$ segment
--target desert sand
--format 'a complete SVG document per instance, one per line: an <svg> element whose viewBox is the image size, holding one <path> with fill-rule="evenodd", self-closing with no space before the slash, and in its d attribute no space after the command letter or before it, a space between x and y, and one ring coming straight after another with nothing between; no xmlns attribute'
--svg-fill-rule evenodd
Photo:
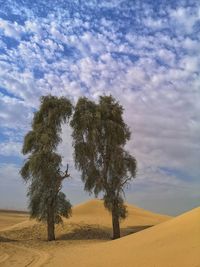
<svg viewBox="0 0 200 267"><path fill-rule="evenodd" d="M0 266L62 266L84 267L88 266L97 267L103 266L114 267L176 267L196 267L200 266L200 208L197 208L184 214L174 218L167 216L153 213L128 204L129 217L122 224L122 235L127 235L117 240L111 241L111 219L110 215L104 208L102 201L98 200L92 200L85 203L78 205L73 208L73 217L68 220L64 220L63 226L56 227L57 242L46 242L46 228L43 224L28 220L27 216L23 215L22 221L17 221L16 227L12 224L14 215L4 214L0 213L0 218L4 218L4 226L0 226ZM9 215L12 219L9 222ZM9 226L6 225L6 219Z"/></svg>
<svg viewBox="0 0 200 267"><path fill-rule="evenodd" d="M27 213L20 212L14 211L12 211L0 210L0 232L1 230L1 229L10 228L10 226L12 226L18 223L25 222L23 221L28 220L29 217Z"/></svg>

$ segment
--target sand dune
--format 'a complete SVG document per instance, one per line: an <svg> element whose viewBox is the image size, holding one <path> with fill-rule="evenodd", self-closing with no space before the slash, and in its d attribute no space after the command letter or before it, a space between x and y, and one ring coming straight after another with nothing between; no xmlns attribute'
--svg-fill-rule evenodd
<svg viewBox="0 0 200 267"><path fill-rule="evenodd" d="M111 225L111 216L110 214L105 208L102 200L93 199L93 200L88 201L85 203L75 206L73 210L73 215L72 219L73 221L78 220L86 221L88 224L89 222L104 225ZM154 225L165 221L169 219L171 217L169 216L154 213L143 209L132 205L126 204L128 212L128 218L122 221L122 226L126 226L134 224L143 225Z"/></svg>
<svg viewBox="0 0 200 267"><path fill-rule="evenodd" d="M164 223L163 223L135 234L130 235L117 240L95 245L89 248L76 248L76 257L73 256L73 250L63 249L65 250L58 250L56 257L49 264L49 266L71 266L75 267L77 266L81 267L85 266L100 267L106 266L107 267L166 267L200 267L200 207L181 215Z"/></svg>
<svg viewBox="0 0 200 267"><path fill-rule="evenodd" d="M73 208L73 217L68 220L64 220L64 225L56 227L57 241L49 243L45 241L46 237L46 226L27 219L26 215L22 216L20 220L17 214L16 219L17 224L13 225L15 215L11 215L0 212L0 218L4 218L4 222L0 229L0 266L30 266L35 267L44 266L103 267L189 267L200 267L200 207L175 218L171 218L167 216L153 213L131 205L127 205L129 214L128 218L121 223L123 235L130 234L115 241L110 241L111 227L111 216L104 207L102 201L98 200L91 200ZM147 226L155 225L147 229Z"/></svg>
<svg viewBox="0 0 200 267"><path fill-rule="evenodd" d="M66 221L70 223L93 225L99 226L108 232L111 237L112 233L112 221L110 213L106 210L103 204L103 201L101 200L94 199L78 205L73 208L73 215L71 219ZM139 231L149 227L160 223L170 219L172 217L168 216L154 213L140 208L132 205L127 204L128 216L126 219L121 222L122 235L125 235Z"/></svg>
<svg viewBox="0 0 200 267"><path fill-rule="evenodd" d="M76 234L76 239L110 239L112 235L112 221L110 213L105 209L104 205L102 200L94 199L73 207L73 215L70 219L64 220L67 227L71 226ZM170 219L170 216L162 215L158 214L127 204L128 216L126 219L121 222L121 234L122 236L142 230ZM57 236L62 236L63 232L60 226L57 230Z"/></svg>
<svg viewBox="0 0 200 267"><path fill-rule="evenodd" d="M103 201L99 200L90 200L85 203L78 205L73 208L73 216L69 219L64 219L64 224L56 227L56 235L59 240L110 240L112 233L112 222L110 213L104 208ZM20 217L21 221L20 223L18 216L20 215L16 214L16 224L13 225L14 219L15 218L13 214L3 213L2 217L4 221L3 227L0 228L0 232L9 230L9 233L6 232L6 237L17 240L46 240L46 227L44 224L38 223L34 220L29 220L26 214ZM127 205L128 209L128 217L121 224L122 232L122 236L142 230L156 224L160 223L169 219L170 217L168 216L157 214L135 207L131 205ZM6 222L10 226L6 227Z"/></svg>

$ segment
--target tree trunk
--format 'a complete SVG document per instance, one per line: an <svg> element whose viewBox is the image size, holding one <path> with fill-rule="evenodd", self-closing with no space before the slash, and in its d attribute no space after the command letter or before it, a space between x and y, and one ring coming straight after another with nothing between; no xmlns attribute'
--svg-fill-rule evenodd
<svg viewBox="0 0 200 267"><path fill-rule="evenodd" d="M113 209L112 214L112 218L113 234L113 239L121 238L120 237L120 230L119 217L115 212Z"/></svg>
<svg viewBox="0 0 200 267"><path fill-rule="evenodd" d="M49 241L51 241L55 240L55 227L54 216L54 212L53 205L49 205L48 209L47 224L48 242Z"/></svg>

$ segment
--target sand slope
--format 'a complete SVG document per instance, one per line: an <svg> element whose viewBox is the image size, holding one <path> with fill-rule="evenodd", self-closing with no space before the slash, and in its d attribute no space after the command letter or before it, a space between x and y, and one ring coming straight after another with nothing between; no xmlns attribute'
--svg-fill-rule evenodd
<svg viewBox="0 0 200 267"><path fill-rule="evenodd" d="M85 247L79 248L75 250L66 248L63 250L58 250L56 256L47 266L63 266L84 267L88 266L97 267L147 267L200 267L200 207L168 221L135 234L130 235L117 240L99 244L96 244L89 248Z"/></svg>
<svg viewBox="0 0 200 267"><path fill-rule="evenodd" d="M102 226L111 226L111 216L110 214L105 208L102 200L94 199L81 204L74 207L73 210L73 215L71 219L66 221L70 222L71 221L76 222L80 221L85 222L88 224L98 224ZM163 215L154 213L143 209L132 205L126 204L128 212L128 217L120 223L122 227L135 226L151 226L165 221L171 218L170 216Z"/></svg>

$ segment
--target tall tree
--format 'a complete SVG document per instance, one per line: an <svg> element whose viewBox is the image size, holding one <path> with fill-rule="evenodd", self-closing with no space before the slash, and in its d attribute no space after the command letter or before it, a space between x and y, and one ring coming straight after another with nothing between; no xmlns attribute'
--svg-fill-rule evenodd
<svg viewBox="0 0 200 267"><path fill-rule="evenodd" d="M124 189L127 184L136 174L136 162L135 158L125 151L124 146L129 139L131 134L129 129L123 119L123 107L111 96L101 96L98 104L85 98L80 98L77 103L73 117L71 121L74 152L75 165L81 172L86 191L93 192L96 196L101 192L103 192L105 207L112 213L113 239L120 238L120 219L126 218L127 212L124 202Z"/></svg>
<svg viewBox="0 0 200 267"><path fill-rule="evenodd" d="M34 115L32 125L32 129L25 135L22 152L24 155L28 154L28 157L21 169L20 173L24 180L29 183L28 193L30 214L32 218L47 222L48 241L55 240L55 224L62 222L61 216L69 217L71 213L71 203L66 199L65 194L61 192L62 184L64 179L70 176L68 172L68 165L65 172L61 172L62 162L62 158L57 152L57 147L61 139L60 135L61 131L61 125L69 119L72 113L72 105L70 101L64 97L60 98L49 95L41 97L41 103L38 111Z"/></svg>

